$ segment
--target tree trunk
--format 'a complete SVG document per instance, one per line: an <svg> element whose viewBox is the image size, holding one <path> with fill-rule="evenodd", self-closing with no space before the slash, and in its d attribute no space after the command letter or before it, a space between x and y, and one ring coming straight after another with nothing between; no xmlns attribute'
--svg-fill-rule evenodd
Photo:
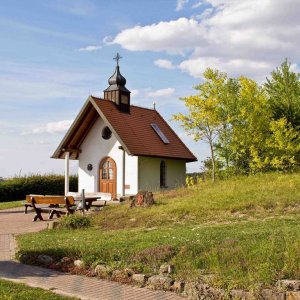
<svg viewBox="0 0 300 300"><path fill-rule="evenodd" d="M214 152L213 143L214 142L210 141L209 142L211 153L212 169L212 182L215 182L215 156Z"/></svg>

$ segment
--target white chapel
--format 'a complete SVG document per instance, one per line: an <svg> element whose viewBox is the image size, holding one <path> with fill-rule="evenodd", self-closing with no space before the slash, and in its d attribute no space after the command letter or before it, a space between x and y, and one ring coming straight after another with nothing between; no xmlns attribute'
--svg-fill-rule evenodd
<svg viewBox="0 0 300 300"><path fill-rule="evenodd" d="M87 192L98 192L111 193L114 198L135 194L142 190L155 191L183 186L185 182L186 172L186 163L198 160L176 134L156 109L152 109L136 106L130 104L130 91L125 87L126 79L121 75L118 61L120 57L117 53L117 63L114 74L108 79L109 87L105 89L103 98L89 96L70 128L54 153L52 157L58 159L65 159L66 176L68 176L69 159L79 161L78 177L79 183L79 192L83 189Z"/></svg>

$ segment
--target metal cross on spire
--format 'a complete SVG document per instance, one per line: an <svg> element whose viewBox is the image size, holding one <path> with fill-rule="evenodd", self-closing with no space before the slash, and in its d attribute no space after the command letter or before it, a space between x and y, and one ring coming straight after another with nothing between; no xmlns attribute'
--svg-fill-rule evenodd
<svg viewBox="0 0 300 300"><path fill-rule="evenodd" d="M118 54L120 53L117 53L116 57L112 58L115 60L116 60L117 64L118 67L119 65L119 61L122 57Z"/></svg>

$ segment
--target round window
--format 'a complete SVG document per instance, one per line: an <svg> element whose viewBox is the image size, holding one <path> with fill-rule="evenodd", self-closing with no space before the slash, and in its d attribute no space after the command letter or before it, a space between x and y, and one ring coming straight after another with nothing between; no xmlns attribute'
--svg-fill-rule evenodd
<svg viewBox="0 0 300 300"><path fill-rule="evenodd" d="M102 133L102 138L106 140L110 139L112 134L111 129L110 131L109 126L108 128L107 126L103 128Z"/></svg>

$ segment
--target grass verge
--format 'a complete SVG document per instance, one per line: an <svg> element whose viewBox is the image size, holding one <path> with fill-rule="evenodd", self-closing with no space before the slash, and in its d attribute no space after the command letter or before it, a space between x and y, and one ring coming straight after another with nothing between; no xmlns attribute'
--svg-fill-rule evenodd
<svg viewBox="0 0 300 300"><path fill-rule="evenodd" d="M33 288L29 287L24 284L21 284L8 281L0 279L0 299L5 300L29 300L33 299L54 300L68 300L66 299L72 300L76 300L77 298L61 296L49 291L46 291L40 288Z"/></svg>
<svg viewBox="0 0 300 300"><path fill-rule="evenodd" d="M175 265L174 278L190 281L200 278L211 285L225 289L240 288L254 290L273 285L276 280L286 278L300 280L300 174L285 175L279 174L265 174L248 177L236 177L229 180L220 181L215 184L203 183L188 189L181 189L155 195L158 203L150 208L129 208L128 203L115 207L107 207L93 218L94 227L86 229L45 231L35 234L29 234L17 237L20 247L19 256L26 254L36 258L41 253L47 254L58 260L65 256L84 260L87 266L102 264L109 265L113 270L131 268L136 272L155 274L162 263L170 263Z"/></svg>
<svg viewBox="0 0 300 300"><path fill-rule="evenodd" d="M12 208L18 207L22 207L24 205L25 201L26 200L21 200L17 201L3 202L0 202L0 210Z"/></svg>

